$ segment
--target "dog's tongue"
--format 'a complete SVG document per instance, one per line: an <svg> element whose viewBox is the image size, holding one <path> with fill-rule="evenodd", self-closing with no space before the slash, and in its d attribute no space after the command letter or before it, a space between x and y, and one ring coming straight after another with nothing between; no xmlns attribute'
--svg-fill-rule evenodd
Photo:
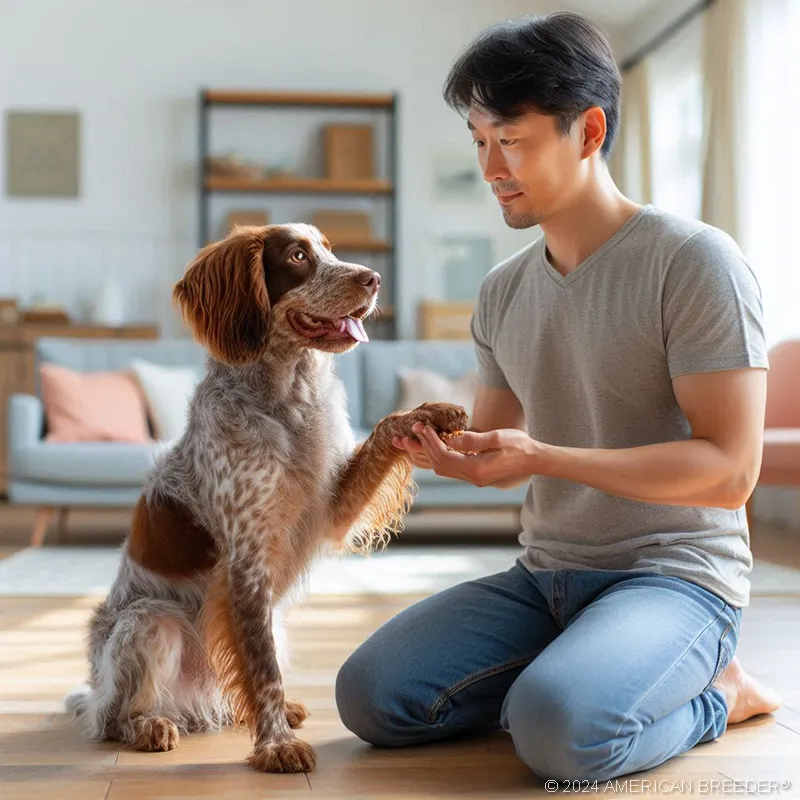
<svg viewBox="0 0 800 800"><path fill-rule="evenodd" d="M361 320L350 316L343 318L342 323L344 328L351 337L357 341L362 342L368 342L369 340Z"/></svg>

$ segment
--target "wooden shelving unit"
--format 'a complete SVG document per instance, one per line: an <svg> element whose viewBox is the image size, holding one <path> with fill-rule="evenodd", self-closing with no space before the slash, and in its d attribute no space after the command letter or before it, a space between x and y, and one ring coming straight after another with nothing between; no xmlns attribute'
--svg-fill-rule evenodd
<svg viewBox="0 0 800 800"><path fill-rule="evenodd" d="M389 291L391 306L387 305L377 316L384 338L396 338L396 322L394 308L398 302L397 289L398 240L397 187L398 164L397 141L398 97L394 94L371 94L204 89L200 93L199 142L199 243L201 247L210 242L210 201L215 194L316 195L327 197L343 196L372 198L374 202L389 202L386 238L357 238L330 242L337 252L382 254L386 259L388 269L380 269L384 285ZM207 174L207 165L210 154L209 130L211 114L214 107L229 107L269 109L336 109L344 111L365 110L388 114L387 177L367 180L332 180L321 177L282 176L256 180Z"/></svg>

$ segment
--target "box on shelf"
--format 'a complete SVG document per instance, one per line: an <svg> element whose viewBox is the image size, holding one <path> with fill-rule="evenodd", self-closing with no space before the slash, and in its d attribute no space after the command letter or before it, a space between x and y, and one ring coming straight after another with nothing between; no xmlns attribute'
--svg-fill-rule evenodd
<svg viewBox="0 0 800 800"><path fill-rule="evenodd" d="M369 180L375 177L374 170L373 125L365 124L330 124L323 127L323 133L325 178L332 180Z"/></svg>

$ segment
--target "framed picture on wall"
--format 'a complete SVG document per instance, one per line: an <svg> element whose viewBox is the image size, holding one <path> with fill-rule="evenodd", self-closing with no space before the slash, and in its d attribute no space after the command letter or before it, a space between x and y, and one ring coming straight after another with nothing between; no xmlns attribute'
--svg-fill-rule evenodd
<svg viewBox="0 0 800 800"><path fill-rule="evenodd" d="M433 195L434 199L439 202L479 202L485 200L488 189L482 175L476 158L468 156L456 156L452 154L441 154L434 157L431 168Z"/></svg>
<svg viewBox="0 0 800 800"><path fill-rule="evenodd" d="M6 194L10 197L63 198L78 198L80 191L80 115L74 112L22 111L11 110L6 113Z"/></svg>
<svg viewBox="0 0 800 800"><path fill-rule="evenodd" d="M482 282L493 263L493 243L491 237L483 235L449 235L440 239L438 251L441 274L442 296L447 301L475 301Z"/></svg>

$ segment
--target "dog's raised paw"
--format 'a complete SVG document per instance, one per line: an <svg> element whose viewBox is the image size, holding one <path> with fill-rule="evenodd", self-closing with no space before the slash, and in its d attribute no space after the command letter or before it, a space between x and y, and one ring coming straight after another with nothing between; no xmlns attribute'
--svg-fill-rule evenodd
<svg viewBox="0 0 800 800"><path fill-rule="evenodd" d="M136 721L138 735L134 745L134 749L150 752L166 752L177 748L179 741L179 730L174 722L165 717L140 717Z"/></svg>
<svg viewBox="0 0 800 800"><path fill-rule="evenodd" d="M248 763L258 771L273 773L287 773L310 772L314 770L316 765L316 758L312 746L306 741L295 738L289 738L257 745L248 758Z"/></svg>
<svg viewBox="0 0 800 800"><path fill-rule="evenodd" d="M412 429L415 424L419 423L432 427L439 435L462 431L468 426L468 414L464 408L455 404L434 402L424 403L412 410L404 413L396 418L396 426L401 429L394 435L409 436L414 436Z"/></svg>
<svg viewBox="0 0 800 800"><path fill-rule="evenodd" d="M302 703L290 700L285 700L285 713L288 724L292 728L297 728L301 726L304 720L308 718L309 714L308 709Z"/></svg>

